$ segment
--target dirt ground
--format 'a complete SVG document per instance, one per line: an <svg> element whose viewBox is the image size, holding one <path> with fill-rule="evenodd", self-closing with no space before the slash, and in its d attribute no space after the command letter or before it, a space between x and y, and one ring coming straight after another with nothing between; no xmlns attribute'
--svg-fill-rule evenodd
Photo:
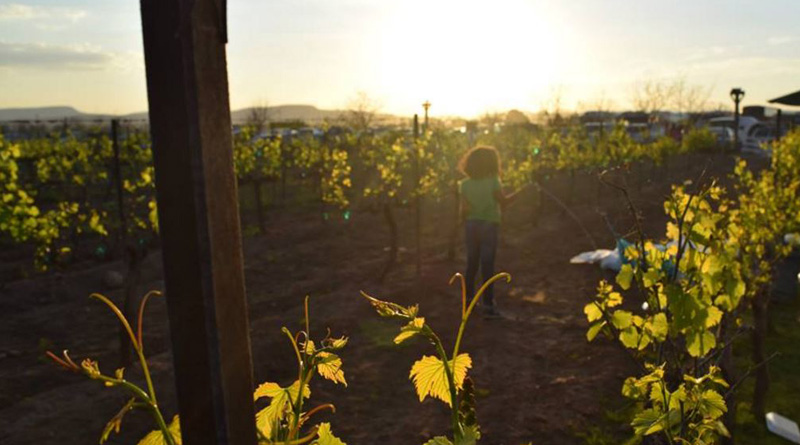
<svg viewBox="0 0 800 445"><path fill-rule="evenodd" d="M377 317L358 290L403 304L420 303L420 312L449 345L453 343L460 309L460 290L446 283L465 263L460 233L456 261L448 261L445 252L453 203L446 202L425 205L422 281L414 280L413 212L399 210L401 261L382 285L376 280L385 259L388 233L380 215L357 211L351 220L322 222L311 209L269 210L268 233L245 238L245 263L256 383L270 380L289 385L295 376L292 350L279 330L283 326L299 329L303 296L311 295L312 337L321 338L328 326L334 335L348 335L350 342L342 353L348 388L318 379L312 382L312 405L333 402L337 413L318 416L332 422L334 432L349 444L417 444L448 431L448 411L443 403L429 399L420 405L407 375L414 361L433 350L422 340L401 346L391 344L398 324ZM569 258L594 246L572 217L546 198L536 227L532 222L531 197L524 197L505 214L496 269L509 272L514 279L496 287L498 304L508 319L492 320L472 317L462 349L473 357L472 377L478 390L478 417L485 444L583 444L580 432L609 423L607 411L621 404L621 381L634 370L624 352L604 339L589 345L585 339L586 322L581 309L605 274L596 266L569 265ZM107 289L102 277L109 270L123 270L119 263L85 265L72 272L9 283L0 293L0 444L89 444L97 442L105 423L127 399L119 391L62 370L43 358L43 351L69 349L73 358L97 358L103 370L111 373L116 363L117 323L101 303L87 299L89 292L102 291L119 303L122 291ZM648 237L661 238L664 230L663 202L671 183L696 178L705 166L713 177L730 173L734 159L726 156L692 155L673 160L667 169L641 165L627 175L634 203L640 210ZM606 212L617 230L626 234L634 223L620 195L600 185L593 175L578 173L571 209L601 248L613 247L613 239L599 212ZM169 418L176 412L164 299L154 299L148 308L145 325L145 350L151 363L162 408ZM145 413L132 413L109 443L133 444L153 427ZM148 257L141 292L163 288L159 251ZM544 181L546 187L567 202L568 181L565 175ZM135 366L125 375L139 381L141 374ZM628 427L621 423L615 430L624 435ZM621 181L622 172L611 176Z"/></svg>

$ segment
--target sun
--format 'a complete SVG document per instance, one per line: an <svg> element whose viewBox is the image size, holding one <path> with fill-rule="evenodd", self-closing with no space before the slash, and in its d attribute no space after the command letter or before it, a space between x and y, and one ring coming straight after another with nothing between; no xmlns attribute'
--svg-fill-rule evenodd
<svg viewBox="0 0 800 445"><path fill-rule="evenodd" d="M535 97L557 82L556 76L564 53L563 40L551 27L545 13L528 2L516 0L493 1L429 1L408 1L390 11L380 32L381 41L378 72L380 89L387 101L402 109L408 107L418 108L422 100L431 100L438 113L474 116L486 111L513 108L532 109L536 107Z"/></svg>

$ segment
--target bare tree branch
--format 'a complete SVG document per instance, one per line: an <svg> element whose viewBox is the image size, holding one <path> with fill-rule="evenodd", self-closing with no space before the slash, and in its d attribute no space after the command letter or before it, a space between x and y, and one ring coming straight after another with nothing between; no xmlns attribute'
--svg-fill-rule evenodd
<svg viewBox="0 0 800 445"><path fill-rule="evenodd" d="M366 130L376 123L381 107L379 103L370 97L364 91L360 91L351 99L348 104L347 110L343 118L346 124L355 130L360 131Z"/></svg>
<svg viewBox="0 0 800 445"><path fill-rule="evenodd" d="M257 134L268 128L270 120L270 116L271 112L266 101L261 101L251 106L247 119L247 124L254 127Z"/></svg>

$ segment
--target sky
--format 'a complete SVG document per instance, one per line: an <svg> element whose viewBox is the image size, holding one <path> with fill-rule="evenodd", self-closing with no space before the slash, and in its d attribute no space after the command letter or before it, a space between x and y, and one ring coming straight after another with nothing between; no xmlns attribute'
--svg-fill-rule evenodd
<svg viewBox="0 0 800 445"><path fill-rule="evenodd" d="M228 0L228 65L232 109L256 105L309 104L328 109L346 109L361 91L389 114L420 113L422 101L431 101L431 114L472 116L514 108L530 111L553 107L557 100L566 109L629 108L635 91L647 82L670 83L679 80L708 93L710 105L730 106L729 89L741 86L746 92L744 104L764 104L767 100L800 89L800 0L349 0ZM139 3L135 0L0 0L0 108L69 105L85 112L122 114L147 110Z"/></svg>

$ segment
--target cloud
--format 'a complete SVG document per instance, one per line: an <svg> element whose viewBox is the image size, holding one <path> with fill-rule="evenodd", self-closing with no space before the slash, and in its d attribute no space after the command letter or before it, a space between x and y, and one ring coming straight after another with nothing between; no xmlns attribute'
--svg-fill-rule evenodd
<svg viewBox="0 0 800 445"><path fill-rule="evenodd" d="M692 65L692 72L696 75L706 75L718 77L724 76L728 73L737 73L737 77L742 78L764 78L770 76L795 76L800 75L800 58L782 57L770 57L755 56L751 57L734 57L725 59L711 60Z"/></svg>
<svg viewBox="0 0 800 445"><path fill-rule="evenodd" d="M115 56L110 53L104 52L97 48L85 45L52 45L37 43L10 43L0 41L0 67L9 68L28 68L52 70L57 69L84 70L99 70L110 66L115 60Z"/></svg>
<svg viewBox="0 0 800 445"><path fill-rule="evenodd" d="M800 41L800 37L794 36L776 36L768 38L767 42L770 45L781 45L798 41Z"/></svg>
<svg viewBox="0 0 800 445"><path fill-rule="evenodd" d="M711 46L706 46L692 47L682 50L683 58L685 62L698 62L706 61L710 59L728 58L740 53L746 49L744 46L730 46L715 45Z"/></svg>
<svg viewBox="0 0 800 445"><path fill-rule="evenodd" d="M20 4L8 4L4 5L0 5L0 20L28 20L36 17L37 13L34 7Z"/></svg>
<svg viewBox="0 0 800 445"><path fill-rule="evenodd" d="M65 21L75 23L86 17L87 11L71 8L34 6L16 3L5 4L0 5L0 21L27 21L52 20Z"/></svg>

